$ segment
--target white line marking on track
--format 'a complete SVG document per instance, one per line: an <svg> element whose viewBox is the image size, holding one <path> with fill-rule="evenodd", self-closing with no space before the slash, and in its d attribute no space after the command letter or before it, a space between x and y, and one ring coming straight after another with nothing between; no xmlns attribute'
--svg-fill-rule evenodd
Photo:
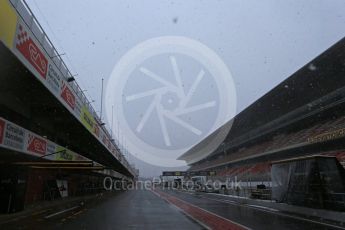
<svg viewBox="0 0 345 230"><path fill-rule="evenodd" d="M277 215L285 217L308 222L334 228L338 229L342 229L345 230L345 227L343 227L336 225L326 223L301 217L289 215L278 211L272 211L268 209L265 209L256 207L256 205L251 205L235 203L231 202L228 200L224 200L214 199L203 196L200 197L203 198L216 201L230 204L230 205L247 207L248 208L255 209L260 211ZM261 205L260 207L262 207Z"/></svg>
<svg viewBox="0 0 345 230"><path fill-rule="evenodd" d="M258 205L246 205L250 207L255 207L261 209L269 210L275 212L279 212L279 210L272 208L267 207Z"/></svg>
<svg viewBox="0 0 345 230"><path fill-rule="evenodd" d="M58 215L62 214L66 212L71 211L80 207L81 206L74 206L74 207L60 211L49 215L44 217L46 219L48 219Z"/></svg>

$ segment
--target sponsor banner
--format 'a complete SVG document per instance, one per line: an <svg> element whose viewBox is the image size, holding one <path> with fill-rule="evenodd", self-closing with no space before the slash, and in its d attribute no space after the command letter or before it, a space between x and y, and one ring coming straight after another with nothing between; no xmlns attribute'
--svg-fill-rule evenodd
<svg viewBox="0 0 345 230"><path fill-rule="evenodd" d="M102 131L102 141L105 146L107 144L107 140L106 136Z"/></svg>
<svg viewBox="0 0 345 230"><path fill-rule="evenodd" d="M76 102L76 100L75 96L67 84L67 83L64 82L62 85L61 92L61 97L67 104L72 110L74 110Z"/></svg>
<svg viewBox="0 0 345 230"><path fill-rule="evenodd" d="M336 139L345 136L345 128L341 128L343 129L339 129L324 133L322 133L318 135L308 138L308 140L307 141L311 143L320 142L324 142L330 140Z"/></svg>
<svg viewBox="0 0 345 230"><path fill-rule="evenodd" d="M47 150L47 141L41 137L38 136L30 132L28 132L28 135L26 149L27 151L32 153L36 153L40 155L45 155Z"/></svg>
<svg viewBox="0 0 345 230"><path fill-rule="evenodd" d="M9 122L6 122L5 129L5 131L3 139L3 145L8 147L12 149L18 150L22 150L24 149L25 137L25 129L22 128Z"/></svg>
<svg viewBox="0 0 345 230"><path fill-rule="evenodd" d="M118 159L121 163L122 161L122 155L119 154Z"/></svg>
<svg viewBox="0 0 345 230"><path fill-rule="evenodd" d="M48 141L47 146L47 154L51 154L51 155L46 157L45 159L61 161L84 161L88 160L88 159L76 153L61 146L55 144L55 143Z"/></svg>
<svg viewBox="0 0 345 230"><path fill-rule="evenodd" d="M216 176L216 172L214 171L163 171L162 174L162 176Z"/></svg>
<svg viewBox="0 0 345 230"><path fill-rule="evenodd" d="M162 176L184 176L188 173L187 172L175 171L163 171Z"/></svg>
<svg viewBox="0 0 345 230"><path fill-rule="evenodd" d="M4 135L5 125L5 121L1 119L0 120L0 144L2 144Z"/></svg>
<svg viewBox="0 0 345 230"><path fill-rule="evenodd" d="M100 130L99 126L95 123L93 133L98 137L96 138L100 138Z"/></svg>
<svg viewBox="0 0 345 230"><path fill-rule="evenodd" d="M104 144L105 144L106 135L105 135L103 130L101 129L100 128L100 132L99 141Z"/></svg>
<svg viewBox="0 0 345 230"><path fill-rule="evenodd" d="M115 155L118 160L120 157L120 155L118 151L116 151Z"/></svg>
<svg viewBox="0 0 345 230"><path fill-rule="evenodd" d="M60 194L62 198L67 197L68 195L68 185L67 180L56 180L57 186Z"/></svg>
<svg viewBox="0 0 345 230"><path fill-rule="evenodd" d="M57 146L56 149L55 159L53 160L57 160L61 161L65 160L69 161L73 161L75 157L74 158L74 153L71 151L63 147L59 146Z"/></svg>
<svg viewBox="0 0 345 230"><path fill-rule="evenodd" d="M108 150L110 149L110 145L111 145L110 141L105 134L104 136L103 134L103 142L105 146Z"/></svg>
<svg viewBox="0 0 345 230"><path fill-rule="evenodd" d="M94 131L95 121L93 117L89 112L86 106L83 106L81 112L81 120L85 127L91 132L93 132Z"/></svg>
<svg viewBox="0 0 345 230"><path fill-rule="evenodd" d="M59 101L83 124L91 133L95 134L100 142L110 151L112 144L108 142L109 137L103 138L105 135L103 131L97 126L95 120L93 119L94 125L91 129L91 122L86 118L93 118L89 111L84 111L85 105L73 91L58 68L47 54L21 17L18 17L18 15L9 2L0 0L0 40L6 44L13 52L33 74L36 78L40 80L51 93L56 96ZM23 132L24 137L16 136L10 132L5 131L2 144L14 149L21 149L28 152L25 140L26 137ZM37 154L42 154L40 149L40 153L34 152ZM31 146L29 147L33 149L35 147ZM6 134L10 137L6 138ZM46 144L46 152L47 150L47 142ZM31 153L33 150L29 149ZM34 151L38 151L36 148Z"/></svg>
<svg viewBox="0 0 345 230"><path fill-rule="evenodd" d="M48 72L46 80L48 89L54 94L57 95L59 95L60 91L60 89L62 78L59 71L52 63L49 63L48 68Z"/></svg>
<svg viewBox="0 0 345 230"><path fill-rule="evenodd" d="M117 158L117 153L116 155L117 152L114 146L112 146L112 150L111 151L113 155Z"/></svg>
<svg viewBox="0 0 345 230"><path fill-rule="evenodd" d="M75 104L74 113L78 120L80 120L82 111L82 106L83 108L81 100L77 97L76 96Z"/></svg>
<svg viewBox="0 0 345 230"><path fill-rule="evenodd" d="M28 152L35 153L41 155L45 155L46 153L47 145L47 141L44 139L36 135L29 132L28 131L27 145L26 149Z"/></svg>
<svg viewBox="0 0 345 230"><path fill-rule="evenodd" d="M48 60L40 49L35 43L28 32L28 30L23 25L25 24L19 23L18 26L16 37L16 47L17 49L29 63L30 63L43 79L46 79L47 70L48 66Z"/></svg>
<svg viewBox="0 0 345 230"><path fill-rule="evenodd" d="M46 154L52 154L56 152L57 145L54 143L50 141L48 141L47 144L47 149Z"/></svg>
<svg viewBox="0 0 345 230"><path fill-rule="evenodd" d="M47 143L46 151L46 155L48 155L50 156L47 156L43 159L55 160L55 157L53 153L57 152L56 151L57 145L54 143L48 140ZM50 153L51 155L49 155Z"/></svg>
<svg viewBox="0 0 345 230"><path fill-rule="evenodd" d="M85 161L89 160L89 159L48 140L10 122L0 117L0 145L7 148L20 151L21 152L37 156L38 155L45 155L52 154L44 158L50 160L57 160L80 161Z"/></svg>
<svg viewBox="0 0 345 230"><path fill-rule="evenodd" d="M9 1L0 1L0 40L4 42L4 43L8 48L12 48L13 46L16 29L17 21L17 15L15 11L11 5Z"/></svg>

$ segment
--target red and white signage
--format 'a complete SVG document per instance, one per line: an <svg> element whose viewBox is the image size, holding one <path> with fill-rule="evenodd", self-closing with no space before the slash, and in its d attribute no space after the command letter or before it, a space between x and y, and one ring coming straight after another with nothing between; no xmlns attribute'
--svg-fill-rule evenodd
<svg viewBox="0 0 345 230"><path fill-rule="evenodd" d="M47 154L46 153L47 144L46 140L43 139L38 137L31 134L29 134L28 143L28 145L27 150L31 152L37 153L43 155Z"/></svg>
<svg viewBox="0 0 345 230"><path fill-rule="evenodd" d="M63 103L65 107L69 107L73 110L72 113L77 119L81 120L81 109L84 103L77 96L69 85L62 77L57 66L53 65L52 61L44 51L44 49L22 20L18 21L17 30L15 38L15 46L13 50L20 60L27 64L28 69L39 79L43 82L46 87ZM48 146L45 140L38 137L32 137L30 140L23 138L28 136L20 127L13 126L8 121L5 126L0 118L0 144L5 145L13 149L26 151L27 152L41 154L46 154ZM106 147L110 150L112 149L112 144L108 136L97 126L92 130L90 129ZM51 63L49 68L48 58ZM10 124L10 128L6 126Z"/></svg>
<svg viewBox="0 0 345 230"><path fill-rule="evenodd" d="M68 195L68 184L67 180L56 180L58 189L60 193L61 197L67 197Z"/></svg>
<svg viewBox="0 0 345 230"><path fill-rule="evenodd" d="M61 96L68 105L74 110L76 102L75 96L66 84L64 83L62 87L62 89Z"/></svg>
<svg viewBox="0 0 345 230"><path fill-rule="evenodd" d="M17 33L17 40L16 47L25 58L37 71L41 76L42 78L46 79L47 70L48 62L46 58L39 48L38 47L30 37L29 35L22 25L19 24L19 29Z"/></svg>
<svg viewBox="0 0 345 230"><path fill-rule="evenodd" d="M5 121L1 119L0 120L0 144L4 143L3 142L4 133L5 127Z"/></svg>

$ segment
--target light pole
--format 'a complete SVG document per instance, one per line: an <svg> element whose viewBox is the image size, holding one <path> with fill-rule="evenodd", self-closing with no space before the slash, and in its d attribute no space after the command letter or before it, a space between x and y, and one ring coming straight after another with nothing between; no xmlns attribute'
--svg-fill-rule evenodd
<svg viewBox="0 0 345 230"><path fill-rule="evenodd" d="M112 104L112 109L111 122L111 138L113 138L113 107L114 107Z"/></svg>
<svg viewBox="0 0 345 230"><path fill-rule="evenodd" d="M118 113L116 118L117 122L117 140L118 146L120 143L120 136L119 132L120 128L119 126Z"/></svg>
<svg viewBox="0 0 345 230"><path fill-rule="evenodd" d="M103 83L104 79L102 78L101 93L101 100L100 115L100 120L102 120L102 111L103 97Z"/></svg>

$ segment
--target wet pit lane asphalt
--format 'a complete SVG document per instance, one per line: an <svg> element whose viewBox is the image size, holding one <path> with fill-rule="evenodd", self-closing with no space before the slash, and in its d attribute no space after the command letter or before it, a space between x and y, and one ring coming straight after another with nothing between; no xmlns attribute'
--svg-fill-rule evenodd
<svg viewBox="0 0 345 230"><path fill-rule="evenodd" d="M291 215L274 210L240 204L226 199L226 197L212 194L187 192L184 191L162 190L157 189L153 191L149 190L140 190L121 192L93 204L66 213L62 215L57 215L47 219L47 213L38 214L34 214L30 217L10 222L5 225L0 225L0 229L113 229L212 229L311 229L315 230L324 229L345 229L344 227Z"/></svg>

